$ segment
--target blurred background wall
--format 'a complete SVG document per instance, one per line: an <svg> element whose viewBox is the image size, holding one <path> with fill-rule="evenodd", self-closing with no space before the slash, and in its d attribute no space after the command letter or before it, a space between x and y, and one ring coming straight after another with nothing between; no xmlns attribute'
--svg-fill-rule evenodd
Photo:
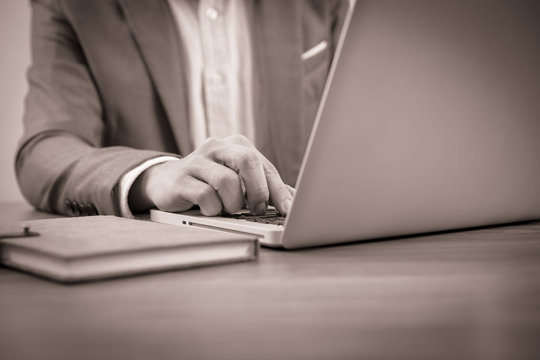
<svg viewBox="0 0 540 360"><path fill-rule="evenodd" d="M14 164L14 157L17 143L22 133L22 125L23 103L27 87L25 74L30 61L30 9L29 0L0 0L0 201L23 201L15 179Z"/></svg>

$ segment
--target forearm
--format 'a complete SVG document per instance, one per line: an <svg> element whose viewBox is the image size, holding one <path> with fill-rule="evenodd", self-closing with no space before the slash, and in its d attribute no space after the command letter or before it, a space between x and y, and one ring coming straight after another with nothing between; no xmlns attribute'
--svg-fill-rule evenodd
<svg viewBox="0 0 540 360"><path fill-rule="evenodd" d="M99 214L110 214L121 215L120 197L118 185L123 175L149 159L169 154L152 151L131 149L126 147L112 147L96 148L75 136L65 133L57 133L50 136L44 134L33 139L20 149L16 163L17 176L21 190L30 203L39 209L47 211L71 215L78 215L72 212L73 205L94 206Z"/></svg>

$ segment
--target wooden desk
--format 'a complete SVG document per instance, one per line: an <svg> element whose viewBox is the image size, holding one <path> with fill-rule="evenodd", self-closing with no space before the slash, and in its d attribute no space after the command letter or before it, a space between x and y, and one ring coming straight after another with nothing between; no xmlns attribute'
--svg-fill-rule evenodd
<svg viewBox="0 0 540 360"><path fill-rule="evenodd" d="M7 359L309 359L540 359L540 222L521 225L297 251L279 251L263 249L257 262L173 272L72 286L65 286L0 267L0 358ZM24 204L1 204L0 211L2 222L48 216L34 211Z"/></svg>

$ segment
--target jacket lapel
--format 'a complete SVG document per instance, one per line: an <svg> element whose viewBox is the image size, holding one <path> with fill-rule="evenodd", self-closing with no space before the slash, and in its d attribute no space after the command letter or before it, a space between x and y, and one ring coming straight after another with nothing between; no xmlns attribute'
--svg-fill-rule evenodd
<svg viewBox="0 0 540 360"><path fill-rule="evenodd" d="M127 22L139 47L142 56L146 64L164 108L182 155L187 155L193 150L189 129L189 115L187 106L185 76L182 64L183 60L179 37L171 12L165 0L118 0L125 14Z"/></svg>
<svg viewBox="0 0 540 360"><path fill-rule="evenodd" d="M260 0L255 2L253 24L255 31L254 45L255 61L258 67L256 79L260 83L255 85L259 92L256 108L260 109L257 125L257 143L262 152L277 166L284 181L294 186L301 164L304 150L300 141L301 97L301 78L302 74L301 59L301 27L299 5L300 1L280 0Z"/></svg>
<svg viewBox="0 0 540 360"><path fill-rule="evenodd" d="M256 97L257 119L257 145L278 168L284 180L293 186L301 164L304 149L298 140L300 136L299 120L301 116L301 27L299 7L301 2L286 0L255 0L253 9L254 53L256 68L254 76L258 93ZM182 155L186 155L193 151L188 122L189 116L186 94L187 85L183 68L183 55L175 22L166 0L118 0L126 16L127 22L139 47L166 112Z"/></svg>

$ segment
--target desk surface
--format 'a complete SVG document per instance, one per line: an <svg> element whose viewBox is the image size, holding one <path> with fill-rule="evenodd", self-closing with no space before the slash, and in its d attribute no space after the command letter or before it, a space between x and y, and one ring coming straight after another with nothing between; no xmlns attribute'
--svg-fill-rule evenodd
<svg viewBox="0 0 540 360"><path fill-rule="evenodd" d="M164 273L71 286L66 286L0 267L0 348L2 359L128 359L361 359L538 359L540 355L540 222L519 225L294 251L261 250L259 262L255 262ZM50 215L33 211L27 204L0 204L0 218L2 222L46 217Z"/></svg>

